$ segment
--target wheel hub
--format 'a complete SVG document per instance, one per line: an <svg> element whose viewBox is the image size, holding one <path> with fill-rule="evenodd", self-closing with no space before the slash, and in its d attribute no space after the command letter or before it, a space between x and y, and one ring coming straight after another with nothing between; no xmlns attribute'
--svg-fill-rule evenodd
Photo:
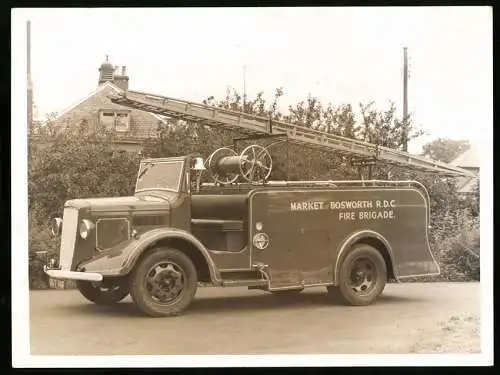
<svg viewBox="0 0 500 375"><path fill-rule="evenodd" d="M158 302L163 303L168 303L172 302L180 296L184 288L184 281L185 279L183 271L176 265L172 263L163 263L153 266L147 276L147 288L150 293L152 298Z"/></svg>
<svg viewBox="0 0 500 375"><path fill-rule="evenodd" d="M375 284L376 274L376 270L374 265L371 261L364 259L355 262L352 268L350 276L350 286L355 293L361 294L365 294L370 292L374 288Z"/></svg>

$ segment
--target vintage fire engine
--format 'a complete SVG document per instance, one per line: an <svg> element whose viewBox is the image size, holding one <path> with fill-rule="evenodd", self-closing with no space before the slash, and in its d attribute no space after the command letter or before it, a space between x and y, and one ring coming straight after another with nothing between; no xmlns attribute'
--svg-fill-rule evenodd
<svg viewBox="0 0 500 375"><path fill-rule="evenodd" d="M65 203L63 217L54 219L51 232L61 237L59 266L45 266L46 273L53 278L75 280L82 295L96 304L115 304L130 294L138 308L152 317L180 315L188 307L200 285L227 286L244 286L277 294L300 293L305 287L324 286L329 298L353 305L372 304L382 292L387 281L439 273L439 268L428 245L429 197L425 187L416 181L379 181L375 180L337 181L269 181L273 161L268 148L253 143L238 153L232 148L217 148L205 161L198 155L144 160L140 163L134 196L69 200ZM293 142L361 158L399 164L450 175L467 175L467 171L405 153L281 122L170 98L130 91L111 99L116 103L171 117L194 121L207 125L233 127L245 131L249 138L263 136L282 136ZM213 182L201 183L203 174L208 174Z"/></svg>

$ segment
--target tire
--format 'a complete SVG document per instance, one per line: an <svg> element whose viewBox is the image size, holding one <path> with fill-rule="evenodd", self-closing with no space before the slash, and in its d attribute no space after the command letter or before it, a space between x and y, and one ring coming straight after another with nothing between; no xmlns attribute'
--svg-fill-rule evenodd
<svg viewBox="0 0 500 375"><path fill-rule="evenodd" d="M132 274L130 282L130 293L133 300L137 307L144 313L152 317L163 317L181 315L187 308L193 299L197 289L198 278L196 269L190 258L180 251L172 248L161 247L153 250L140 259Z"/></svg>
<svg viewBox="0 0 500 375"><path fill-rule="evenodd" d="M123 280L110 281L109 279L99 284L88 281L77 280L76 283L77 288L82 295L88 300L99 305L111 305L119 302L125 298L129 293L129 289L127 283Z"/></svg>
<svg viewBox="0 0 500 375"><path fill-rule="evenodd" d="M364 306L374 303L384 289L387 281L387 267L384 259L378 250L368 245L362 244L356 246L346 255L341 264L338 280L338 286L328 286L327 289L329 297L333 301L355 306Z"/></svg>

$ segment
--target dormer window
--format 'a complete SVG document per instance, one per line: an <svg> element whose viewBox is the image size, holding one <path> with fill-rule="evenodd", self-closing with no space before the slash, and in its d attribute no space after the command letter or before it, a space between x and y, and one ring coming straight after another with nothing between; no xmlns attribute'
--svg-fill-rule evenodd
<svg viewBox="0 0 500 375"><path fill-rule="evenodd" d="M115 118L115 129L118 131L128 131L129 129L130 118L130 114L128 113L116 113Z"/></svg>
<svg viewBox="0 0 500 375"><path fill-rule="evenodd" d="M119 132L125 132L130 130L130 112L125 110L101 110L99 116L99 123L107 129L113 129Z"/></svg>

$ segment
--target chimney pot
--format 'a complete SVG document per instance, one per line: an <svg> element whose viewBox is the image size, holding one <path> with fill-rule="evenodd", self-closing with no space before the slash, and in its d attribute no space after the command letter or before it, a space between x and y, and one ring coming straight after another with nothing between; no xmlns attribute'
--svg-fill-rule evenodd
<svg viewBox="0 0 500 375"><path fill-rule="evenodd" d="M122 66L122 76L125 76L126 72L126 66Z"/></svg>

